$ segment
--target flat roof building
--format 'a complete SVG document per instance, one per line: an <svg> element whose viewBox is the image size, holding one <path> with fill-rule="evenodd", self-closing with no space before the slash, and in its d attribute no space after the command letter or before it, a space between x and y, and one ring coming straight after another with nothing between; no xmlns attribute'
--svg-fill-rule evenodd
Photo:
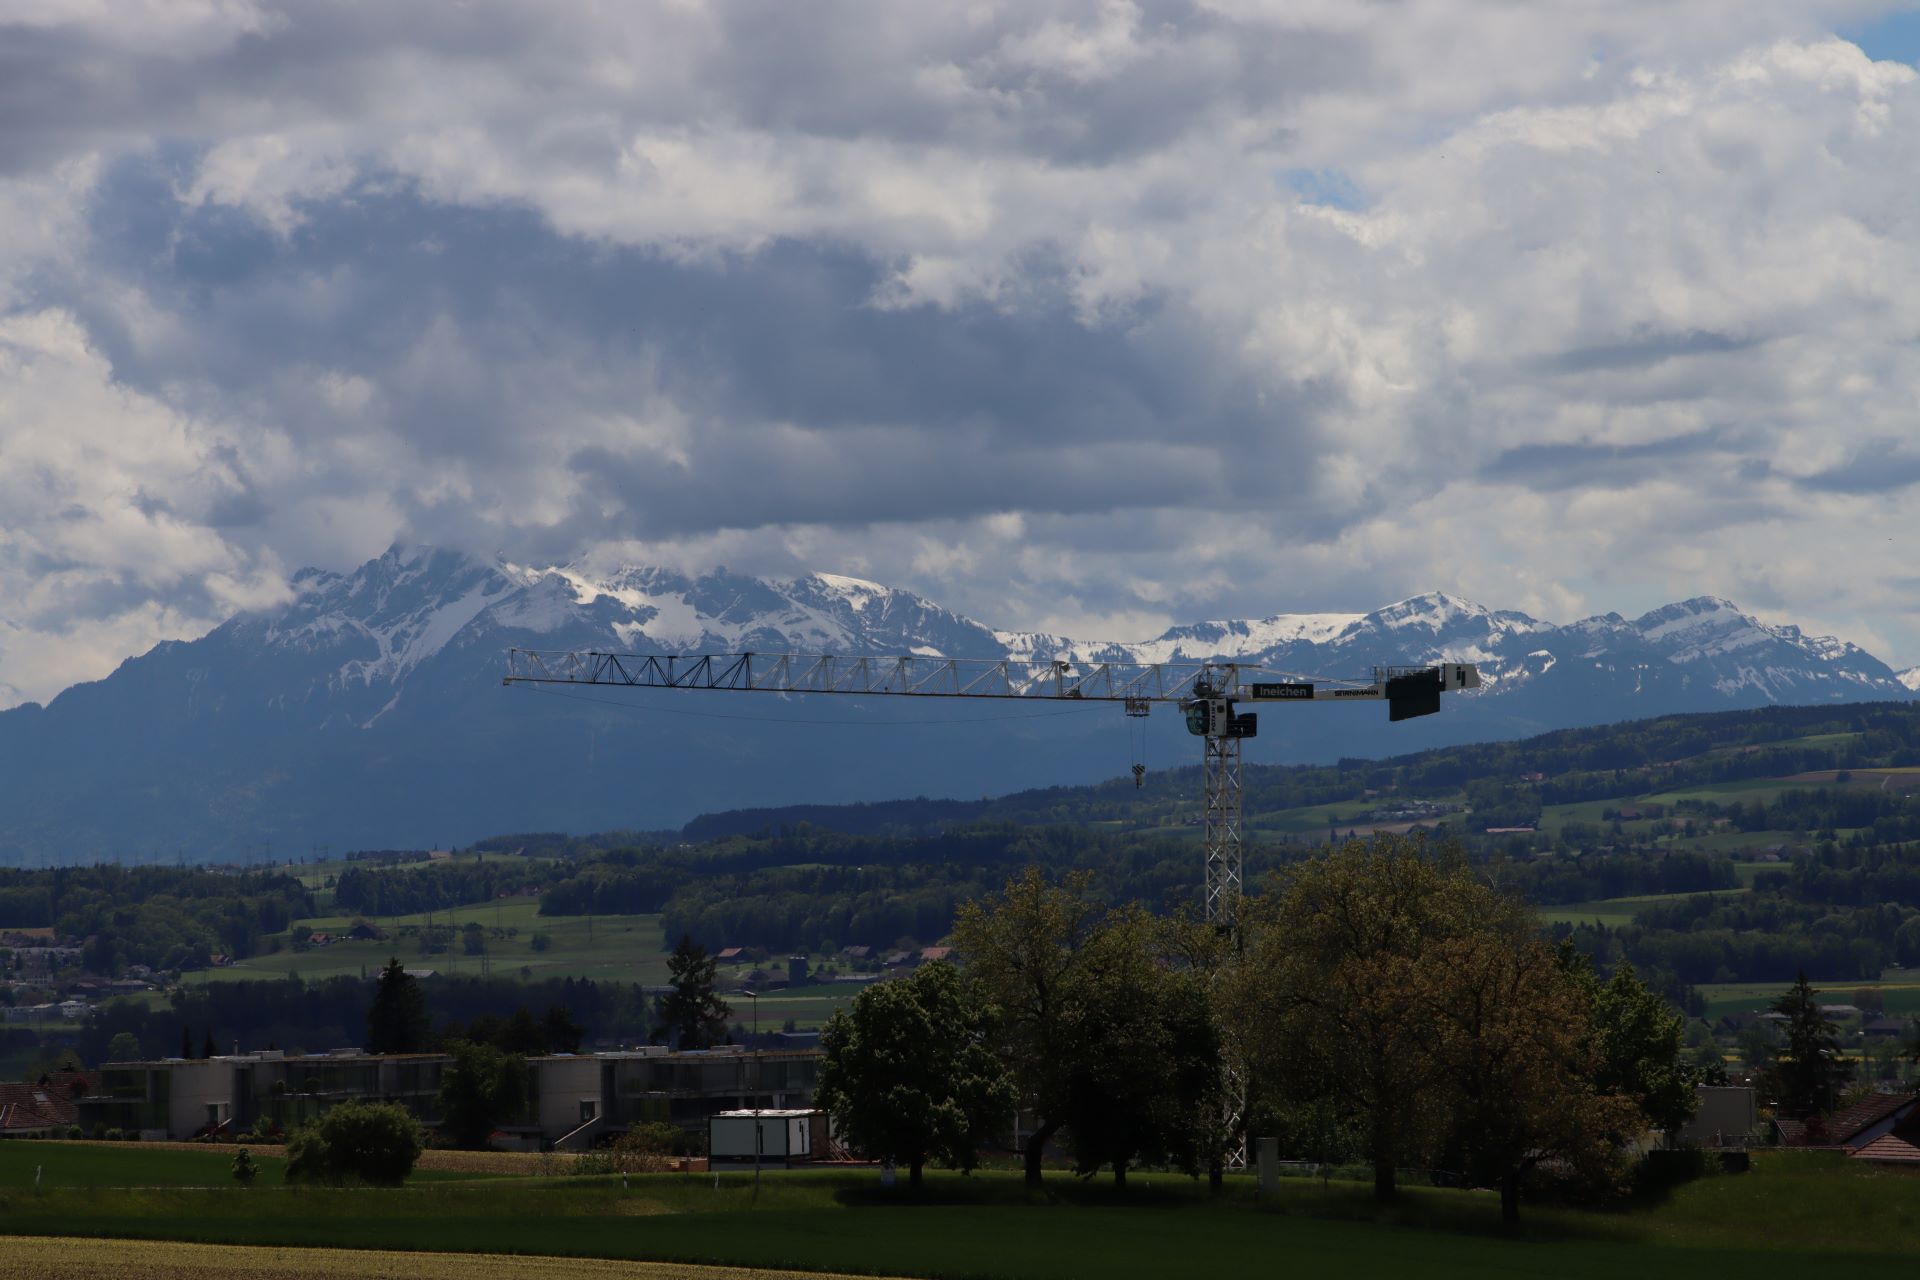
<svg viewBox="0 0 1920 1280"><path fill-rule="evenodd" d="M118 1129L156 1140L292 1129L346 1100L399 1102L429 1126L438 1125L437 1097L451 1054L374 1055L349 1047L322 1054L290 1055L274 1050L192 1059L108 1063L98 1072L90 1092L78 1099L78 1122L84 1130ZM708 1117L723 1110L805 1108L810 1104L818 1075L820 1052L802 1048L755 1052L733 1046L677 1053L660 1047L577 1055L528 1057L531 1102L526 1115L501 1127L503 1133L530 1146L580 1148L641 1123L664 1121L704 1135Z"/></svg>

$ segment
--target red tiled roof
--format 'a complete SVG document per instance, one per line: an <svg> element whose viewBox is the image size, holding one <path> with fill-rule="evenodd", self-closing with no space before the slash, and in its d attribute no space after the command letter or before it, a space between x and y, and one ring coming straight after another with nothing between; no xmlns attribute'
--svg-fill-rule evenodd
<svg viewBox="0 0 1920 1280"><path fill-rule="evenodd" d="M1920 1165L1920 1147L1889 1133L1851 1153L1849 1158L1871 1162Z"/></svg>
<svg viewBox="0 0 1920 1280"><path fill-rule="evenodd" d="M1784 1146L1834 1147L1847 1145L1865 1130L1883 1122L1916 1102L1916 1094L1876 1094L1828 1116L1812 1116L1803 1121L1786 1118L1775 1119Z"/></svg>
<svg viewBox="0 0 1920 1280"><path fill-rule="evenodd" d="M1864 1130L1886 1119L1915 1101L1915 1095L1909 1094L1877 1094L1854 1105L1836 1112L1824 1122L1829 1141L1843 1143Z"/></svg>
<svg viewBox="0 0 1920 1280"><path fill-rule="evenodd" d="M76 1122L78 1114L76 1101L79 1096L92 1090L94 1082L90 1074L75 1072L61 1072L38 1081L22 1082L0 1082L0 1133L69 1126Z"/></svg>

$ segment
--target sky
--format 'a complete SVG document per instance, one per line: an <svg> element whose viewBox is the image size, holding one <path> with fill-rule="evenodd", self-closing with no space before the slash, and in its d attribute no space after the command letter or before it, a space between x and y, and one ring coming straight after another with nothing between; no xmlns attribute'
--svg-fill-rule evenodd
<svg viewBox="0 0 1920 1280"><path fill-rule="evenodd" d="M46 697L153 645L283 601L302 566L347 570L395 542L453 546L522 563L617 561L762 573L841 572L906 587L993 625L1125 641L1196 619L1369 608L1432 589L1562 622L1704 594L1861 644L1898 668L1920 663L1920 14L1873 0L1023 0L952 3L483 0L431 6L248 0L0 0L0 706Z"/></svg>

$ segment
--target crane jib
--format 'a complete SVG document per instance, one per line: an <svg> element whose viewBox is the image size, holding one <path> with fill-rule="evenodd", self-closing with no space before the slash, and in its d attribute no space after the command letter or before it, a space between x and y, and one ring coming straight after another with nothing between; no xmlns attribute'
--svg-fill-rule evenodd
<svg viewBox="0 0 1920 1280"><path fill-rule="evenodd" d="M1271 700L1312 699L1315 695L1315 687L1312 683L1289 682L1274 683L1268 682L1252 682L1249 687L1251 700Z"/></svg>

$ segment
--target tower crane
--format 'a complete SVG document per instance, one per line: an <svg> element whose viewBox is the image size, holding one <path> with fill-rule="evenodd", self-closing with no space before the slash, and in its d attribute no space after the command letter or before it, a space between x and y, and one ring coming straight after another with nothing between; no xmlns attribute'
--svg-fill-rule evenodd
<svg viewBox="0 0 1920 1280"><path fill-rule="evenodd" d="M1225 930L1233 927L1243 887L1241 744L1258 733L1258 713L1240 711L1242 703L1387 702L1390 722L1437 713L1443 693L1480 687L1479 673L1473 664L1443 663L1421 667L1376 667L1367 681L1324 680L1232 662L1174 663L1076 662L1064 660L990 660L919 656L872 657L784 653L674 655L514 649L510 649L503 683L585 685L760 693L1107 702L1121 704L1127 716L1147 716L1155 704L1172 704L1184 712L1187 730L1204 742L1204 919Z"/></svg>

